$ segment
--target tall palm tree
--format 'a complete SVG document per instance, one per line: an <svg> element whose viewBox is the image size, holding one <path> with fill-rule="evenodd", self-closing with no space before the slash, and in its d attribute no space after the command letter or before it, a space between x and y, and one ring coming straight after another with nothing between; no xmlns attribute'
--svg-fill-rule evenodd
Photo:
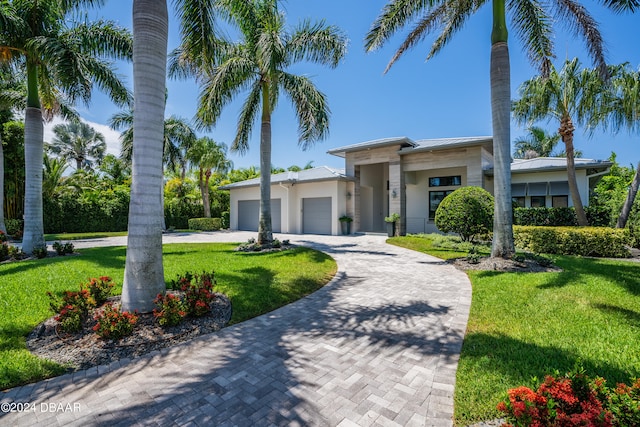
<svg viewBox="0 0 640 427"><path fill-rule="evenodd" d="M203 0L177 0L181 22L182 44L171 54L170 75L182 77L195 76L202 85L199 101L198 118L203 126L213 126L218 122L223 108L245 89L249 91L239 116L236 136L230 150L245 153L249 147L249 139L256 119L260 115L260 215L258 231L258 244L268 244L272 241L270 172L271 164L271 118L282 92L292 102L297 115L299 131L299 144L304 150L328 135L330 112L325 98L308 77L292 74L286 70L295 63L307 61L335 68L346 53L347 38L337 27L306 21L291 30L286 29L285 15L279 12L276 0L227 0L219 2ZM233 43L215 34L215 18L218 14L226 17L240 32L240 42Z"/></svg>
<svg viewBox="0 0 640 427"><path fill-rule="evenodd" d="M99 163L104 157L106 150L106 144L104 136L86 123L78 120L70 123L59 124L54 126L53 131L56 137L47 147L48 151L67 161L75 161L77 170L84 168L91 169L93 165L93 159Z"/></svg>
<svg viewBox="0 0 640 427"><path fill-rule="evenodd" d="M558 133L565 145L569 189L579 225L586 226L588 223L579 192L575 172L574 134L576 125L592 126L607 101L607 83L601 78L601 74L595 69L581 69L578 58L566 61L559 73L552 65L548 77L536 77L524 82L519 89L520 99L513 102L513 116L516 121L529 124L541 120L556 120L559 125Z"/></svg>
<svg viewBox="0 0 640 427"><path fill-rule="evenodd" d="M150 0L133 0L133 58L134 96L133 157L131 200L129 211L127 248L122 296L122 310L147 312L152 310L155 296L166 289L162 259L162 231L163 209L161 198L163 183L163 152L167 46L168 38L168 14L166 1Z"/></svg>
<svg viewBox="0 0 640 427"><path fill-rule="evenodd" d="M514 141L515 145L514 158L522 159L526 159L538 157L550 157L557 144L560 140L560 136L557 134L548 134L545 129L537 126L530 126L527 130L529 135L518 138Z"/></svg>
<svg viewBox="0 0 640 427"><path fill-rule="evenodd" d="M30 253L34 248L44 246L42 207L43 109L52 108L62 97L72 104L75 100L90 101L94 82L118 103L125 103L130 96L109 63L103 58L129 59L131 52L131 39L128 31L110 22L79 22L69 19L75 12L82 11L84 7L104 4L104 0L22 0L0 2L0 58L19 66L27 76L27 97L25 117L25 167L26 171L23 250Z"/></svg>
<svg viewBox="0 0 640 427"><path fill-rule="evenodd" d="M232 167L232 162L226 158L227 146L222 143L217 143L212 139L207 137L203 137L196 140L187 153L187 158L191 164L198 168L198 181L204 208L204 216L211 219L211 209L209 197L209 183L212 173L226 174Z"/></svg>
<svg viewBox="0 0 640 427"><path fill-rule="evenodd" d="M491 36L491 53L490 72L494 159L494 183L495 201L494 232L492 256L509 258L514 253L510 175L510 68L506 14L509 9L513 26L530 59L538 68L543 76L548 74L553 56L553 21L564 23L578 36L584 40L595 63L602 73L607 73L602 40L597 24L585 8L575 0L552 0L549 4L528 0L492 0L493 20ZM469 18L489 0L429 0L390 0L372 26L365 40L366 50L372 51L380 47L402 28L411 23L415 25L390 61L387 70L409 49L421 42L428 34L440 30L440 34L432 45L427 60L439 53L457 31L461 29ZM640 4L637 0L602 0L605 5L615 11L635 10Z"/></svg>

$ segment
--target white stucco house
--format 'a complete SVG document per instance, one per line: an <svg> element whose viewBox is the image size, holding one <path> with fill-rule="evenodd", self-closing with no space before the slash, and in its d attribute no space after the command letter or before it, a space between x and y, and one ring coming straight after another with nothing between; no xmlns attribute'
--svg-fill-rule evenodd
<svg viewBox="0 0 640 427"><path fill-rule="evenodd" d="M327 152L345 159L345 169L336 169L324 166L298 172L288 172L271 175L272 223L274 232L301 234L340 234L339 217L345 215L353 217L352 232L384 232L386 228L384 217L396 212L401 216L400 233L437 232L433 220L438 204L447 194L463 186L480 186L493 194L493 143L491 137L470 137L418 140L414 141L406 137L396 137L369 141L332 149ZM516 160L511 164L513 200L523 207L551 206L572 206L567 179L565 158L536 158L527 160ZM257 230L259 211L259 178L220 187L230 190L230 228L238 230ZM599 178L609 170L611 162L588 159L576 159L576 172L582 203L588 203L589 192Z"/></svg>

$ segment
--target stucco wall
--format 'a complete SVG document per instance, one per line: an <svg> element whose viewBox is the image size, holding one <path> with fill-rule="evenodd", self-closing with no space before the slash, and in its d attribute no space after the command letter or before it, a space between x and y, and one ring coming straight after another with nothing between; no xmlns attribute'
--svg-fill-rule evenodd
<svg viewBox="0 0 640 427"><path fill-rule="evenodd" d="M512 173L511 180L512 184L538 182L554 182L558 181L567 182L567 175L566 171L550 171L548 172L524 173ZM588 179L586 175L586 170L576 170L576 178L582 203L586 207L589 201L589 186ZM546 206L551 208L551 196L546 196ZM567 193L569 206L573 206L573 203L570 194Z"/></svg>

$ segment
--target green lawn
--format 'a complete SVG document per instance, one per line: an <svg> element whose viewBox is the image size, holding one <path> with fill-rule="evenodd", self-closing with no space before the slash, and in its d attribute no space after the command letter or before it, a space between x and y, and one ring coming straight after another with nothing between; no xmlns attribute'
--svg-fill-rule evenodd
<svg viewBox="0 0 640 427"><path fill-rule="evenodd" d="M80 233L63 233L45 234L45 240L49 242L54 241L62 241L88 239L92 239L112 237L126 236L128 231L121 231L119 232L102 232Z"/></svg>
<svg viewBox="0 0 640 427"><path fill-rule="evenodd" d="M640 263L556 256L556 264L564 270L558 273L505 273L490 271L473 271L468 273L474 290L470 316L457 374L455 394L455 415L456 425L464 426L482 420L492 419L498 416L495 406L505 396L508 389L521 385L534 386L533 378L542 379L546 374L565 373L580 363L591 376L602 376L611 384L618 382L630 382L633 377L640 377L640 270ZM414 237L389 239L391 243L439 256L426 239L422 244Z"/></svg>
<svg viewBox="0 0 640 427"><path fill-rule="evenodd" d="M0 265L0 390L60 374L64 369L60 366L35 357L25 348L25 337L37 324L52 315L48 307L47 290L58 294L65 290L78 290L79 284L91 277L111 276L119 286L115 293L120 293L124 273L125 247L81 249L81 256L47 258L40 260L31 260ZM325 284L332 278L337 270L336 262L326 254L306 248L298 248L287 251L261 254L232 251L237 244L211 244L176 244L164 245L164 269L167 282L186 272L214 271L218 283L216 290L230 296L233 306L232 323L240 322L275 309L309 294Z"/></svg>

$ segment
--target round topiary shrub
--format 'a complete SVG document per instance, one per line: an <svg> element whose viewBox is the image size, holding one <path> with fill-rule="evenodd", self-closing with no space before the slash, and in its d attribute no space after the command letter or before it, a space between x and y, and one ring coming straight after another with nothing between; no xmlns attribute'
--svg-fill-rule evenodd
<svg viewBox="0 0 640 427"><path fill-rule="evenodd" d="M492 231L493 225L494 200L492 195L482 188L470 186L461 188L455 191L443 199L436 210L435 223L439 230L445 233L453 232L459 234L463 241L471 241L476 235L485 234Z"/></svg>

